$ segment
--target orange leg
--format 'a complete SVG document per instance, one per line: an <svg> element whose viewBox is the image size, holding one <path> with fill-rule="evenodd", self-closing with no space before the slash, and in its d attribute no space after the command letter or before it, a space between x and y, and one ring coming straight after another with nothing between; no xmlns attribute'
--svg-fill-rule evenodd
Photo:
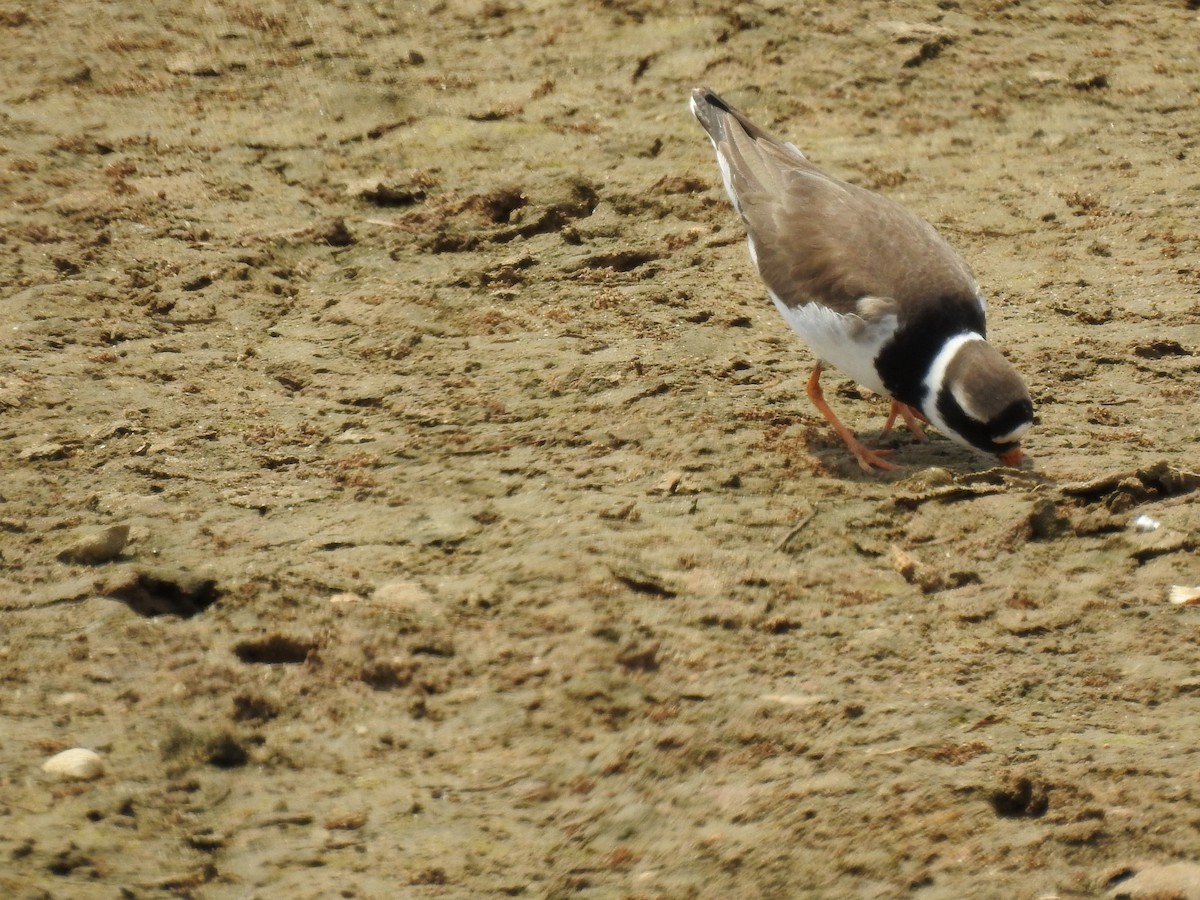
<svg viewBox="0 0 1200 900"><path fill-rule="evenodd" d="M920 423L921 421L928 422L928 420L912 407L892 399L889 413L881 434L886 436L891 430L897 417L901 417L911 434L919 440L925 440L925 435Z"/></svg>
<svg viewBox="0 0 1200 900"><path fill-rule="evenodd" d="M895 452L890 450L872 450L862 445L848 428L841 423L826 402L819 381L822 370L822 364L818 362L807 384L807 393L813 404L829 422L845 443L864 472L871 472L874 467L884 470L895 470L898 466L882 458Z"/></svg>

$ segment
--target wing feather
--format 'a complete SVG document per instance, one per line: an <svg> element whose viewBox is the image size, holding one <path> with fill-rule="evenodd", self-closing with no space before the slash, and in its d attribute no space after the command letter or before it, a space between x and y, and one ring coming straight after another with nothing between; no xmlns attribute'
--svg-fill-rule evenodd
<svg viewBox="0 0 1200 900"><path fill-rule="evenodd" d="M792 308L816 301L840 313L875 318L897 313L903 326L906 310L919 306L921 300L978 305L978 287L966 262L927 222L890 199L832 177L806 159L793 145L780 142L708 90L700 89L693 97L693 108L712 139L721 162L727 189L745 224L759 272L774 296Z"/></svg>

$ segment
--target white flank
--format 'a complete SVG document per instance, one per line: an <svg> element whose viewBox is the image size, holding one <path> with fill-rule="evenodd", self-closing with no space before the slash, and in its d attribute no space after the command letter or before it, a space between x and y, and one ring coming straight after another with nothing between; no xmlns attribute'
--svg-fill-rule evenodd
<svg viewBox="0 0 1200 900"><path fill-rule="evenodd" d="M982 336L974 332L967 332L953 337L946 342L934 358L924 381L926 392L926 400L921 409L942 433L964 444L970 444L945 423L936 407L936 399L944 385L947 369L957 353L967 343L984 340ZM956 393L955 398L969 415L973 415Z"/></svg>
<svg viewBox="0 0 1200 900"><path fill-rule="evenodd" d="M857 316L844 316L818 303L812 302L796 308L787 306L773 291L769 294L785 320L821 360L878 394L888 395L875 367L875 358L894 333L897 323L896 315L889 315L876 322L869 324Z"/></svg>

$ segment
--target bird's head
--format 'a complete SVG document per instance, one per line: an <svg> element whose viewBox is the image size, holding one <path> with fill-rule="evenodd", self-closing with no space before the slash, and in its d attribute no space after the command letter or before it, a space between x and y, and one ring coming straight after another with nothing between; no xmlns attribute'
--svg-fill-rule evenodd
<svg viewBox="0 0 1200 900"><path fill-rule="evenodd" d="M1010 363L977 333L960 334L948 341L936 358L925 381L926 397L921 410L943 433L961 443L998 456L1003 464L1016 466L1024 459L1019 440L1033 423L1033 405L1028 391L1021 377Z"/></svg>

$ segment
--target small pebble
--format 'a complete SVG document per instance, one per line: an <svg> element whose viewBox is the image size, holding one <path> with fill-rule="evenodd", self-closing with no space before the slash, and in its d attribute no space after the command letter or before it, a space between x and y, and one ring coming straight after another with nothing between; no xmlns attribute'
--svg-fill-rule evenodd
<svg viewBox="0 0 1200 900"><path fill-rule="evenodd" d="M202 77L215 77L222 74L223 68L219 62L210 57L185 53L180 53L166 62L166 69L169 73Z"/></svg>
<svg viewBox="0 0 1200 900"><path fill-rule="evenodd" d="M86 748L73 748L61 752L47 759L42 766L42 771L64 779L86 781L94 780L102 775L105 769L104 763L100 755Z"/></svg>
<svg viewBox="0 0 1200 900"><path fill-rule="evenodd" d="M51 705L60 707L73 705L86 699L86 695L78 692L64 692L48 698Z"/></svg>
<svg viewBox="0 0 1200 900"><path fill-rule="evenodd" d="M1149 516L1143 514L1138 516L1133 522L1134 529L1139 533L1147 533L1152 532L1161 527L1161 523L1157 520Z"/></svg>
<svg viewBox="0 0 1200 900"><path fill-rule="evenodd" d="M28 448L18 453L18 459L25 461L45 461L62 459L66 457L68 451L64 445L51 442Z"/></svg>
<svg viewBox="0 0 1200 900"><path fill-rule="evenodd" d="M90 565L98 565L112 560L119 556L127 543L130 529L128 525L116 525L97 533L85 536L59 552L57 558L62 562Z"/></svg>

